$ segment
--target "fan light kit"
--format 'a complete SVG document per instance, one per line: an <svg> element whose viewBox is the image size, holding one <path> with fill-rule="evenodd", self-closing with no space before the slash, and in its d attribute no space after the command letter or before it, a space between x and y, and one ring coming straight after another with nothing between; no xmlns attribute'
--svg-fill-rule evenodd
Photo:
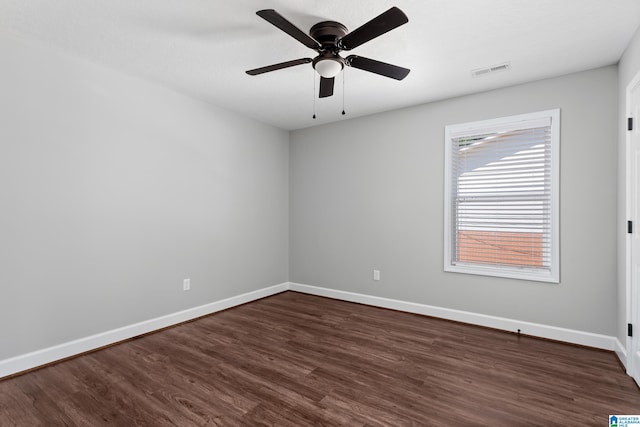
<svg viewBox="0 0 640 427"><path fill-rule="evenodd" d="M341 57L339 53L344 50L351 50L375 38L408 22L406 15L398 7L393 7L351 32L341 23L333 21L321 21L310 28L309 36L273 9L259 10L256 14L311 49L315 50L319 54L314 58L302 58L246 71L246 73L253 76L294 66L311 63L316 72L320 75L319 98L325 98L333 95L335 77L347 66L370 72L398 80L402 80L409 74L410 70L405 68L356 55L350 55L345 58Z"/></svg>
<svg viewBox="0 0 640 427"><path fill-rule="evenodd" d="M337 76L342 70L344 66L344 62L340 58L328 57L317 57L318 61L314 60L313 63L314 68L322 78L333 78Z"/></svg>

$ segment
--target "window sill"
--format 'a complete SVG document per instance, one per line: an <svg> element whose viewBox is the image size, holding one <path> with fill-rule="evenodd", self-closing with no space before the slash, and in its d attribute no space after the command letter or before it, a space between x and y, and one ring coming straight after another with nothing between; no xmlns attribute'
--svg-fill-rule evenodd
<svg viewBox="0 0 640 427"><path fill-rule="evenodd" d="M553 283L560 283L559 274L547 271L543 271L521 268L507 268L503 267L499 268L488 266L487 267L467 264L458 264L456 265L445 265L444 271L448 272L496 277Z"/></svg>

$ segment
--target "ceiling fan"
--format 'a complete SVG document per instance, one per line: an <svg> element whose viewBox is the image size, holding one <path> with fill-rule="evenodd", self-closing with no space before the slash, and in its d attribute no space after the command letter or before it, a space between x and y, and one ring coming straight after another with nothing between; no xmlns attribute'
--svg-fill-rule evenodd
<svg viewBox="0 0 640 427"><path fill-rule="evenodd" d="M397 7L393 7L351 32L341 23L333 21L323 21L313 25L307 35L293 24L273 9L259 10L256 14L308 47L316 51L318 55L313 58L303 58L275 64L246 71L250 75L257 75L303 64L312 63L313 67L320 76L319 94L320 98L328 97L333 95L335 77L342 71L345 65L398 80L403 80L411 70L357 55L350 55L345 58L340 56L340 52L344 50L348 51L361 45L408 22L407 16Z"/></svg>

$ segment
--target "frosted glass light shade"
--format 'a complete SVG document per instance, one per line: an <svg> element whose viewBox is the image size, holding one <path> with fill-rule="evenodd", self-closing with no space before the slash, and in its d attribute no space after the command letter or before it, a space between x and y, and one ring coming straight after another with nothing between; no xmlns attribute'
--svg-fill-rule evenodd
<svg viewBox="0 0 640 427"><path fill-rule="evenodd" d="M338 61L331 59L323 59L315 63L315 69L322 77L327 78L332 78L339 74L343 67L342 63Z"/></svg>

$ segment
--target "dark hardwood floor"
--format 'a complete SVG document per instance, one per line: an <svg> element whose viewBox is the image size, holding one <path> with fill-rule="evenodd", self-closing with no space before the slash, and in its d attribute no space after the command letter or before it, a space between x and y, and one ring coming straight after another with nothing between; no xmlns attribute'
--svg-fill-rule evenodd
<svg viewBox="0 0 640 427"><path fill-rule="evenodd" d="M437 319L290 292L263 299L0 382L0 426L136 426L274 425L419 426L608 426L608 414L640 414L640 391L630 377L626 376L613 353L527 337Z"/></svg>

